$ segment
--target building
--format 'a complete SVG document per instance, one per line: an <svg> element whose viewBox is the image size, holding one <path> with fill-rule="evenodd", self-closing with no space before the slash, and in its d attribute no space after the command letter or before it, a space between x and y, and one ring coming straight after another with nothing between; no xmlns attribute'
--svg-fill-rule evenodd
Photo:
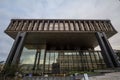
<svg viewBox="0 0 120 80"><path fill-rule="evenodd" d="M24 68L27 72L31 71L34 73L40 73L38 74L45 73L57 74L60 73L68 73L76 71L90 71L95 69L99 69L110 68L119 67L120 65L119 61L115 58L114 52L108 40L108 38L112 37L113 35L117 33L117 32L112 25L110 21L111 20L92 20L62 19L12 19L8 27L5 31L5 33L15 40L7 59L6 64L4 68L9 65L10 66L13 64L21 64L25 65ZM99 45L101 49L101 51L95 51L94 48Z"/></svg>

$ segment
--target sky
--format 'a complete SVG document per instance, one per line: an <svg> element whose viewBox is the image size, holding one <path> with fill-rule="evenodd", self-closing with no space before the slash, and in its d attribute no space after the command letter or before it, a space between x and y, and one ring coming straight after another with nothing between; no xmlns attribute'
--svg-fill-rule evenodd
<svg viewBox="0 0 120 80"><path fill-rule="evenodd" d="M10 22L10 20L14 18L17 19L27 18L31 19L110 19L113 25L118 32L118 33L109 39L111 46L112 44L113 49L118 49L120 50L120 13L120 1L118 0L0 0L0 61L4 60L5 61L9 53L11 48L14 41L14 40L4 33L4 31L8 26Z"/></svg>

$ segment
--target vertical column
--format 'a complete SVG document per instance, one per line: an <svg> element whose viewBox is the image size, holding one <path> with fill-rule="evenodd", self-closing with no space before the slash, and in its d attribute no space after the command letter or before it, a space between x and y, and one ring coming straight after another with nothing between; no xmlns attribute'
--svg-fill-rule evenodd
<svg viewBox="0 0 120 80"><path fill-rule="evenodd" d="M34 63L33 70L36 70L36 65L38 60L37 59L39 54L37 50L36 53Z"/></svg>
<svg viewBox="0 0 120 80"><path fill-rule="evenodd" d="M44 56L43 67L43 72L44 74L45 70L46 65L45 67L46 57L46 51L44 52Z"/></svg>
<svg viewBox="0 0 120 80"><path fill-rule="evenodd" d="M46 72L45 71L45 67L46 57L46 44L42 45L41 44L42 54L44 54L43 63L43 64L42 68L43 66L42 70L43 69L42 73Z"/></svg>
<svg viewBox="0 0 120 80"><path fill-rule="evenodd" d="M40 50L38 48L38 59L37 68L39 71L40 67L39 69L40 64L40 60L41 54Z"/></svg>
<svg viewBox="0 0 120 80"><path fill-rule="evenodd" d="M14 49L14 56L12 62L12 64L17 64L19 61L23 47L26 35L26 32L21 32L23 33L19 32L17 36L19 38L15 40L17 40L16 47L16 49Z"/></svg>
<svg viewBox="0 0 120 80"><path fill-rule="evenodd" d="M39 49L37 49L34 62L33 68L33 72L37 72L35 73L39 72L39 68L40 58L41 54Z"/></svg>
<svg viewBox="0 0 120 80"><path fill-rule="evenodd" d="M114 52L108 40L107 39L106 35L104 34L106 33L102 33L103 35L103 40L106 44L105 45L110 57L111 57L111 59L115 67L116 67L120 66L120 63L118 62L117 57Z"/></svg>
<svg viewBox="0 0 120 80"><path fill-rule="evenodd" d="M23 46L25 39L27 33L25 32L22 33L20 32L18 33L13 45L11 50L6 61L4 68L5 71L8 65L9 66L12 64L17 64L19 61L22 49L23 49Z"/></svg>
<svg viewBox="0 0 120 80"><path fill-rule="evenodd" d="M85 64L85 63L83 59L83 51L79 51L80 61L81 68L80 66L81 69L79 69L85 71L85 66L84 68Z"/></svg>
<svg viewBox="0 0 120 80"><path fill-rule="evenodd" d="M96 31L96 36L99 44L102 51L102 55L105 62L107 66L107 67L111 68L119 66L119 64L116 59L114 54L115 54L111 46L110 45L109 41L108 41L106 36L105 33L101 32L103 33L97 32Z"/></svg>

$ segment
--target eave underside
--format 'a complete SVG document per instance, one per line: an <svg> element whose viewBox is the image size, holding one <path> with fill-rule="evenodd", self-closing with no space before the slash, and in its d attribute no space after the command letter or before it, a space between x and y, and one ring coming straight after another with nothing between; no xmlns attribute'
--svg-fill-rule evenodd
<svg viewBox="0 0 120 80"><path fill-rule="evenodd" d="M64 46L68 45L69 47L69 45L78 47L79 45L79 47L92 48L96 47L98 44L95 34L95 32L49 32L45 31L47 32L43 31L45 32L26 32L28 33L25 41L26 45L32 45L30 44L37 46L35 47L40 47L35 45L39 45L46 44L52 46L61 46L66 45ZM14 39L16 38L14 36L18 35L17 34L17 32L9 32L10 36ZM114 33L110 32L112 33L106 33L108 39L109 38L116 33Z"/></svg>
<svg viewBox="0 0 120 80"><path fill-rule="evenodd" d="M74 20L76 19L71 20L67 19L69 20L51 19L52 20L48 19L12 19L9 26L8 27L5 31L8 35L14 39L16 38L18 32L25 32L29 33L27 35L26 41L25 39L26 44L39 45L44 43L48 45L56 46L65 45L70 45L82 47L93 47L93 48L97 46L98 45L95 34L97 32L105 32L105 33L108 39L109 38L115 34L117 33L117 32L112 25L110 21L111 20Z"/></svg>

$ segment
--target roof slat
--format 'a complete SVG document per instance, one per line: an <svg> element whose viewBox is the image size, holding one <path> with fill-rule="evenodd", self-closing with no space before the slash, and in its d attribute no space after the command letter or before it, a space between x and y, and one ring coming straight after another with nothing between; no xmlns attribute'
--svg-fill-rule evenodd
<svg viewBox="0 0 120 80"><path fill-rule="evenodd" d="M111 24L109 20L68 20L70 19L66 20L56 20L58 19L54 20L50 19L46 20L48 19L42 19L44 20L40 19L12 19L10 24L8 28L7 27L6 31L18 31L16 32L23 31L115 31L115 30Z"/></svg>

